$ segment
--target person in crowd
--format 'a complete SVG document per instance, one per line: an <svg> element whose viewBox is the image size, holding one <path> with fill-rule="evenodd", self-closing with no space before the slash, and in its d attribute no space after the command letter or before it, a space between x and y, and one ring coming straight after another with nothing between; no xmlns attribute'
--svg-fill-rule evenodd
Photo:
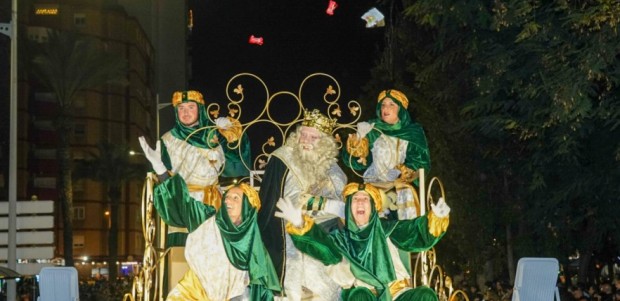
<svg viewBox="0 0 620 301"><path fill-rule="evenodd" d="M286 138L285 144L271 153L261 184L260 197L264 206L258 217L260 229L277 271L284 290L282 295L291 301L306 299L330 301L336 300L340 289L325 273L325 268L322 263L298 251L291 241L289 235L285 232L282 220L275 218L276 204L280 198L287 198L308 216L312 216L323 226L327 228L336 227L344 215L344 208L341 192L348 179L337 163L338 150L335 140L331 134L336 121L322 114L317 110L304 110L304 116L300 126Z"/></svg>
<svg viewBox="0 0 620 301"><path fill-rule="evenodd" d="M437 294L427 286L412 288L408 282L410 276L399 257L398 250L417 252L428 250L440 241L448 227L450 209L443 199L431 205L432 210L428 214L409 220L397 220L379 219L378 212L382 207L382 199L380 191L371 184L348 183L342 192L345 200L345 228L335 229L328 233L322 228L317 226L313 218L302 214L301 210L290 200L283 198L278 201L276 216L287 221L286 229L298 249L321 261L328 266L328 275L342 287L341 300L347 301L360 300L406 300L425 301L438 300Z"/></svg>
<svg viewBox="0 0 620 301"><path fill-rule="evenodd" d="M190 269L181 280L169 293L166 300L172 301L203 300L273 300L273 295L281 290L273 264L263 243L257 223L257 213L262 206L257 192L247 184L241 183L228 188L218 204L222 209L216 210L214 206L193 200L186 195L188 190L185 183L178 173L162 183L158 192L170 196L155 198L155 208L166 223L179 227L186 227L190 232L186 241L185 255Z"/></svg>
<svg viewBox="0 0 620 301"><path fill-rule="evenodd" d="M581 300L582 298L586 298L587 301L588 299L589 301L590 297L587 293L584 288L584 286L581 282L580 284L572 286L570 290L570 291L572 294L574 300Z"/></svg>
<svg viewBox="0 0 620 301"><path fill-rule="evenodd" d="M381 208L385 213L396 212L399 219L409 219L420 215L419 201L416 200L415 193L412 185L417 185L418 181L417 171L423 167L428 175L431 166L430 155L426 138L423 128L411 119L408 111L409 101L405 94L397 90L391 89L379 93L376 109L376 118L366 122L360 122L357 126L357 133L349 135L342 156L345 165L355 170L365 170L363 174L364 182L372 184L380 188L386 193L388 201L384 204L386 208Z"/></svg>
<svg viewBox="0 0 620 301"><path fill-rule="evenodd" d="M600 289L599 293L601 297L601 301L613 301L613 288L610 281L608 280L604 280L600 285Z"/></svg>

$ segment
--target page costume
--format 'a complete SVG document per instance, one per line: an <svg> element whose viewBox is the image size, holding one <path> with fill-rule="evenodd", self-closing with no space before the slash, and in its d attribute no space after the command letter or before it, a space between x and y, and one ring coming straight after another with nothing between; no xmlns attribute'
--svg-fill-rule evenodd
<svg viewBox="0 0 620 301"><path fill-rule="evenodd" d="M209 120L206 112L202 95L196 91L174 92L172 102L175 107L182 102L195 102L198 106L198 125L191 127L184 125L179 119L178 114L175 114L176 121L175 126L161 137L161 157L164 164L170 174L178 174L186 184L184 189L177 187L176 191L182 192L196 201L201 201L218 209L221 196L218 186L218 177L221 171L222 176L247 176L250 172L242 165L241 158L246 162L250 162L250 152L249 141L246 136L240 137L240 126L238 121L231 119L234 125L231 129L214 131L213 129L206 129L195 132L199 128L215 125ZM184 246L188 231L184 228L175 227L171 225L166 241L166 247L179 246ZM240 138L242 139L240 144L241 154L239 154L239 149L231 149L227 146L228 141L235 141ZM159 185L154 187L156 197L165 194L158 194ZM169 175L163 175L159 178L163 183ZM185 189L188 191L178 191Z"/></svg>
<svg viewBox="0 0 620 301"><path fill-rule="evenodd" d="M360 300L437 301L438 297L433 290L425 286L411 288L407 282L409 276L398 254L398 249L410 252L418 252L430 249L442 238L449 224L449 217L438 218L432 211L426 215L410 220L387 220L378 218L377 209L381 207L381 195L378 189L370 185L352 183L346 186L343 193L346 197L346 228L327 233L317 226L311 218L304 217L304 225L298 228L288 223L286 227L298 249L320 260L329 267L328 274L343 287L341 298L345 301ZM372 209L369 223L361 228L357 226L351 212L352 195L358 191L364 191L370 195Z"/></svg>
<svg viewBox="0 0 620 301"><path fill-rule="evenodd" d="M273 300L273 291L280 291L276 272L262 241L256 221L257 213L260 207L260 201L255 190L244 184L238 185L244 191L241 224L234 226L226 209L216 210L213 206L191 200L187 194L185 185L179 175L174 175L165 182L157 192L161 196L155 199L155 206L162 219L168 224L180 227L186 227L190 232L187 239L185 254L190 270L169 294L166 300L199 300L203 301L238 300ZM221 198L220 205L224 205L226 194Z"/></svg>
<svg viewBox="0 0 620 301"><path fill-rule="evenodd" d="M399 219L410 219L419 215L420 209L414 198L414 191L411 183L417 185L417 169L424 168L427 175L430 171L430 154L424 130L418 123L412 121L407 109L409 101L402 92L395 90L384 90L379 95L376 110L377 118L368 121L375 127L366 136L360 139L355 135L350 135L347 141L347 147L343 148L342 155L345 165L355 170L365 170L363 177L365 183L374 183L386 193L395 187L395 195L387 194L391 201L385 203L384 207L391 204L390 209L398 212ZM399 106L398 115L398 121L394 124L389 124L381 119L381 107L385 99L390 99ZM398 175L398 182L394 175L395 171Z"/></svg>

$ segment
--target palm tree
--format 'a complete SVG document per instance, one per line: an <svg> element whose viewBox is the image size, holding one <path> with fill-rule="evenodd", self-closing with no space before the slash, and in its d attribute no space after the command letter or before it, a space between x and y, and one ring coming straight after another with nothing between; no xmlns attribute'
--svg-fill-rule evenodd
<svg viewBox="0 0 620 301"><path fill-rule="evenodd" d="M107 197L110 207L110 225L108 237L109 275L110 280L115 280L117 275L118 245L118 228L119 206L121 197L122 185L127 181L142 178L146 171L144 165L130 162L129 157L129 147L125 145L106 143L101 143L98 147L97 152L90 152L90 158L76 162L75 176L81 178L89 178L103 183L106 189Z"/></svg>
<svg viewBox="0 0 620 301"><path fill-rule="evenodd" d="M72 158L70 152L70 144L73 132L73 103L77 94L84 89L92 88L124 78L127 63L123 57L105 51L99 41L78 34L74 32L58 31L49 31L47 42L40 44L33 50L37 52L33 60L33 73L41 82L45 86L55 94L58 107L58 112L55 126L58 136L57 158L59 166L59 178L57 185L62 208L63 224L63 242L65 265L73 266L73 234L72 213L73 209L72 176Z"/></svg>

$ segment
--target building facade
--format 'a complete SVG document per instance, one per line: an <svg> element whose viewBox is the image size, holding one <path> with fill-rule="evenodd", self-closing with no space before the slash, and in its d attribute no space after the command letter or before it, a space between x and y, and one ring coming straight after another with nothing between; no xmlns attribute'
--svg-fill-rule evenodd
<svg viewBox="0 0 620 301"><path fill-rule="evenodd" d="M189 73L186 63L170 68L167 64L170 60L188 62L186 47L187 18L185 1L175 1L173 12L182 14L170 20L161 21L161 8L171 4L167 1L136 0L127 2L104 0L29 0L19 2L20 34L25 35L32 41L45 42L49 29L75 31L100 40L106 50L124 58L129 63L124 79L126 85L105 85L80 92L74 100L74 128L71 153L74 160L87 159L101 143L125 145L139 152L130 158L131 162L143 163L146 171L148 162L140 155L137 137L144 135L154 142L158 133L159 94L165 103L176 87L184 88ZM57 182L59 173L56 155L58 136L54 126L57 107L56 96L39 84L33 76L21 71L19 87L18 148L18 199L58 200ZM110 204L104 183L88 179L73 177L73 250L75 262L81 276L107 274L108 234L110 223ZM119 262L125 262L118 275L132 274L133 263L140 263L144 251L141 212L142 179L123 183L120 202L118 244ZM63 258L63 219L60 202L55 201L55 258ZM169 30L175 32L175 52L170 52L170 41L161 40L170 36ZM160 58L158 51L174 57Z"/></svg>

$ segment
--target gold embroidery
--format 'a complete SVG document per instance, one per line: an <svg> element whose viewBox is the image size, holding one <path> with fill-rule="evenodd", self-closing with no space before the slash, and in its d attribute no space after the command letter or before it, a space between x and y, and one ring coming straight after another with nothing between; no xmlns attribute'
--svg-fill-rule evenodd
<svg viewBox="0 0 620 301"><path fill-rule="evenodd" d="M314 224L314 219L308 216L304 215L303 216L304 222L303 226L299 228L287 222L286 225L286 230L289 234L301 236L308 232L312 227Z"/></svg>

